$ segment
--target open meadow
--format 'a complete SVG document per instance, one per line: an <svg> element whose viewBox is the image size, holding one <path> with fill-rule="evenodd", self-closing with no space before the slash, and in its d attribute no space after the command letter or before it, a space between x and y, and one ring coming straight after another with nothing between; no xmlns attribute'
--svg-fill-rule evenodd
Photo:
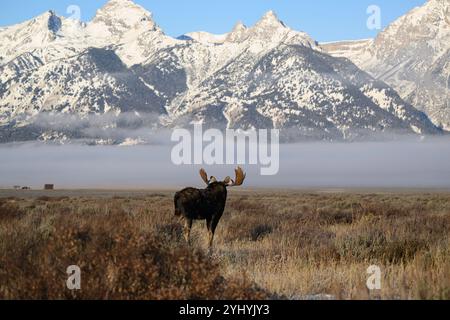
<svg viewBox="0 0 450 320"><path fill-rule="evenodd" d="M44 191L0 191L0 299L288 299L450 299L450 193L443 191L313 191L276 190L231 191L223 219L219 224L212 254L207 252L207 232L203 221L194 224L191 247L184 243L182 221L174 217L173 191ZM67 268L70 264L81 267L81 290L71 291L66 288ZM370 265L380 266L382 272L381 290L369 291L366 285Z"/></svg>

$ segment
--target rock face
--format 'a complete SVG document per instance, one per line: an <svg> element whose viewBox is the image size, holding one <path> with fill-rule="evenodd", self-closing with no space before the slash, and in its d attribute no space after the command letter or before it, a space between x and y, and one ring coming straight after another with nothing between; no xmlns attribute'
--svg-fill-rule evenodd
<svg viewBox="0 0 450 320"><path fill-rule="evenodd" d="M346 42L330 43L322 45L324 50L337 57L345 57L376 78L386 82L399 92L402 98L427 114L435 124L450 131L450 58L450 0L429 0L424 6L414 9L390 25L373 40L358 41L351 43Z"/></svg>
<svg viewBox="0 0 450 320"><path fill-rule="evenodd" d="M115 135L127 129L172 127L200 122L209 127L249 129L264 128L278 128L283 130L284 137L295 140L304 139L348 140L366 138L379 134L398 133L437 134L441 132L426 116L400 97L392 88L361 70L349 60L330 56L307 34L290 29L272 12L268 12L255 26L247 27L239 22L230 33L218 36L202 32L188 34L176 39L167 36L152 19L152 14L129 0L112 0L99 10L93 20L86 24L56 16L53 12L48 12L30 21L0 30L0 141L89 139L109 143L120 143L128 139L142 140L140 136ZM95 129L89 128L93 116L99 117ZM439 71L448 59L443 58L435 66ZM431 69L426 78L435 81L436 73ZM408 101L418 101L427 95L422 93ZM427 94L432 98L435 94L431 86ZM114 139L105 137L105 129ZM63 115L64 125L54 125L62 122Z"/></svg>

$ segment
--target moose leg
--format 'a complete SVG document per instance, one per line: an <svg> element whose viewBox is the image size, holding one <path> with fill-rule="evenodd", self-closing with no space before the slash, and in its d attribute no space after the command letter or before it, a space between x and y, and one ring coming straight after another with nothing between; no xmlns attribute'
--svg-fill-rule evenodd
<svg viewBox="0 0 450 320"><path fill-rule="evenodd" d="M184 236L187 243L190 244L190 235L192 227L193 221L192 219L185 218L184 232Z"/></svg>
<svg viewBox="0 0 450 320"><path fill-rule="evenodd" d="M219 220L219 219L212 218L211 221L208 222L209 242L209 249L212 250L215 233Z"/></svg>
<svg viewBox="0 0 450 320"><path fill-rule="evenodd" d="M208 235L209 250L211 250L214 236L214 234L212 230L212 219L208 219L206 225L207 223Z"/></svg>

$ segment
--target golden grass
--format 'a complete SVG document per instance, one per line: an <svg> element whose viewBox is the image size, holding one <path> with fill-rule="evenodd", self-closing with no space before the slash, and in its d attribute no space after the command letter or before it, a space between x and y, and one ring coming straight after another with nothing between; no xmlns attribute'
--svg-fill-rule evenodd
<svg viewBox="0 0 450 320"><path fill-rule="evenodd" d="M104 299L258 299L267 298L300 299L332 297L339 299L450 299L450 194L328 194L293 192L272 192L231 193L225 214L218 228L213 256L206 256L206 234L204 222L194 225L192 247L188 248L183 242L181 222L173 216L173 202L171 193L150 194L144 197L79 198L55 197L42 197L34 199L0 199L0 298L62 299L79 298ZM77 263L82 269L82 291L75 293L65 290L65 267ZM365 285L368 277L366 270L372 264L382 268L382 290L370 292Z"/></svg>

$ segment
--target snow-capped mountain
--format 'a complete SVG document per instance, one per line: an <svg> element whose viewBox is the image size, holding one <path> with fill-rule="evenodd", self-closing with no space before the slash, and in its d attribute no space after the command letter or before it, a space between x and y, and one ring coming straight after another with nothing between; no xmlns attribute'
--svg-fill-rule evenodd
<svg viewBox="0 0 450 320"><path fill-rule="evenodd" d="M152 14L140 6L128 0L113 0L108 2L105 6L98 10L93 20L87 25L86 36L97 40L102 39L107 44L128 42L140 36L144 33L155 32L162 34L162 32L153 20Z"/></svg>
<svg viewBox="0 0 450 320"><path fill-rule="evenodd" d="M403 100L393 89L362 71L348 60L330 56L306 33L293 30L280 21L274 12L268 12L254 26L248 27L239 22L228 34L215 35L204 32L194 32L175 39L166 35L154 21L150 12L128 0L112 0L99 10L91 22L83 23L61 17L50 11L36 18L18 25L0 29L0 141L80 138L105 139L104 131L148 128L189 125L193 122L201 122L210 127L251 129L256 128L281 128L288 138L337 139L355 139L378 133L395 132L425 134L441 133L425 115ZM130 137L125 135L112 141L132 139L141 140L139 136ZM91 129L93 115L97 116L95 130ZM74 117L81 120L72 125Z"/></svg>
<svg viewBox="0 0 450 320"><path fill-rule="evenodd" d="M190 91L176 109L182 115L215 127L227 127L248 129L256 126L265 127L288 128L304 137L319 137L325 139L349 139L379 131L413 131L417 133L437 132L426 116L404 102L393 90L383 83L375 80L347 61L339 60L305 46L281 44L275 48L258 54L247 52L243 54L205 80L198 88Z"/></svg>
<svg viewBox="0 0 450 320"><path fill-rule="evenodd" d="M80 39L78 36L84 25L77 21L57 16L53 11L49 11L29 21L13 26L0 29L0 38L2 41L0 48L0 63L6 63L24 54L31 54L39 59L44 63L70 56L79 52L78 50Z"/></svg>
<svg viewBox="0 0 450 320"><path fill-rule="evenodd" d="M435 124L449 130L450 126L450 35L450 0L428 0L423 6L414 9L394 22L381 32L376 39L351 42L343 42L323 44L322 47L333 56L349 58L353 62L376 78L386 82L399 92L402 98L427 114Z"/></svg>

